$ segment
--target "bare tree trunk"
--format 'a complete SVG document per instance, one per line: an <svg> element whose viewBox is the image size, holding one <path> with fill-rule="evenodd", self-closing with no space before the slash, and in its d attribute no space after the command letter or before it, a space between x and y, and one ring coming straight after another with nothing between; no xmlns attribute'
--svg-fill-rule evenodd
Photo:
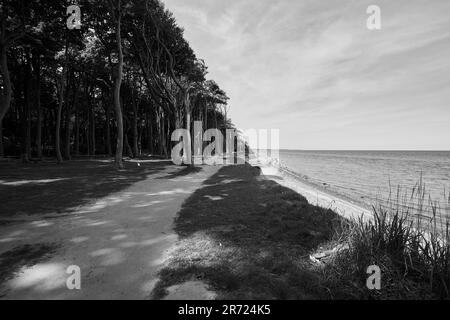
<svg viewBox="0 0 450 320"><path fill-rule="evenodd" d="M74 152L76 156L79 156L80 134L79 128L80 130L79 123L79 112L78 107L79 106L75 105L75 137Z"/></svg>
<svg viewBox="0 0 450 320"><path fill-rule="evenodd" d="M207 102L205 102L204 117L204 127L206 131L208 128L208 119L207 112L208 108L207 106Z"/></svg>
<svg viewBox="0 0 450 320"><path fill-rule="evenodd" d="M128 136L128 134L125 134L124 137L124 141L125 147L127 151L127 153L130 158L134 158L133 151L129 143Z"/></svg>
<svg viewBox="0 0 450 320"><path fill-rule="evenodd" d="M84 91L86 106L85 112L86 118L85 134L87 150L87 156L91 156L92 152L91 139L91 131L92 123L91 114L90 107L91 109L90 102L90 94L89 89L90 91L88 80L88 75L89 74L85 73L85 77L84 85L85 83Z"/></svg>
<svg viewBox="0 0 450 320"><path fill-rule="evenodd" d="M214 108L214 113L215 125L215 129L218 129L217 113L217 112L216 108L215 110Z"/></svg>
<svg viewBox="0 0 450 320"><path fill-rule="evenodd" d="M151 116L150 112L147 112L146 115L146 125L147 133L146 132L147 139L147 150L149 154L153 155L154 152L153 147L153 129L151 120Z"/></svg>
<svg viewBox="0 0 450 320"><path fill-rule="evenodd" d="M191 117L190 98L189 93L186 93L186 95L184 101L185 110L186 116L186 130L188 134L187 136L187 140L186 145L188 146L188 150L186 150L186 154L185 158L189 165L194 166L194 162L192 158L192 149L191 128Z"/></svg>
<svg viewBox="0 0 450 320"><path fill-rule="evenodd" d="M163 146L165 142L164 137L164 128L162 115L159 109L157 112L157 120L156 125L158 126L154 129L159 130L160 134L159 133L158 155L162 156L163 154Z"/></svg>
<svg viewBox="0 0 450 320"><path fill-rule="evenodd" d="M91 156L92 152L90 133L91 127L91 114L89 110L87 110L87 121L85 131L86 131L85 135L87 147L87 155L90 156Z"/></svg>
<svg viewBox="0 0 450 320"><path fill-rule="evenodd" d="M4 157L4 153L3 136L3 120L0 120L0 158L3 157Z"/></svg>
<svg viewBox="0 0 450 320"><path fill-rule="evenodd" d="M133 119L132 123L133 135L133 148L134 156L138 157L139 156L138 139L138 107L135 94L134 93L134 89L132 89L133 111Z"/></svg>
<svg viewBox="0 0 450 320"><path fill-rule="evenodd" d="M188 134L187 136L187 140L186 145L188 146L188 150L186 150L186 161L187 161L189 165L194 166L194 162L192 158L192 148L191 129L191 114L190 110L186 110L186 129Z"/></svg>
<svg viewBox="0 0 450 320"><path fill-rule="evenodd" d="M165 122L166 122L163 116L161 116L161 141L162 151L162 155L167 158L168 156L167 139L166 140Z"/></svg>
<svg viewBox="0 0 450 320"><path fill-rule="evenodd" d="M170 131L171 133L170 119L171 118L167 117L166 125L165 138L166 144L165 142L164 149L164 155L166 159L169 159L169 151L171 147L171 142L172 144L170 137L171 136Z"/></svg>
<svg viewBox="0 0 450 320"><path fill-rule="evenodd" d="M95 116L95 112L93 107L89 105L91 117L91 138L90 136L92 143L91 141L92 149L92 156L95 156L96 154L96 133Z"/></svg>
<svg viewBox="0 0 450 320"><path fill-rule="evenodd" d="M57 115L56 124L55 141L55 145L57 161L59 164L63 162L63 159L61 154L60 137L62 111L64 96L66 77L67 73L68 55L68 47L67 34L66 36L65 59L65 63L59 85L57 82L57 90L59 87L59 99Z"/></svg>
<svg viewBox="0 0 450 320"><path fill-rule="evenodd" d="M27 102L26 99L24 104L19 112L19 119L18 128L20 128L20 159L21 159L23 163L25 163L29 162L29 159L27 151L27 128L28 122L27 117L28 119L27 110Z"/></svg>
<svg viewBox="0 0 450 320"><path fill-rule="evenodd" d="M7 64L7 48L4 44L0 44L0 70L3 76L3 88L2 97L0 100L0 122L2 122L6 114L10 107L12 95L12 88L9 71Z"/></svg>
<svg viewBox="0 0 450 320"><path fill-rule="evenodd" d="M138 155L141 156L143 152L142 149L142 139L144 127L142 124L140 127L139 125L138 134L138 143L137 141L138 147Z"/></svg>
<svg viewBox="0 0 450 320"><path fill-rule="evenodd" d="M118 54L118 58L117 73L115 78L114 97L114 104L116 116L117 128L117 145L116 149L115 162L116 168L121 169L123 168L123 140L124 136L123 125L123 118L120 99L120 93L123 74L123 57L121 33L121 14L120 10L121 4L120 0L118 2L118 16L114 19L116 23L116 38ZM112 4L112 0L110 0L110 5L113 16L116 16L114 5Z"/></svg>
<svg viewBox="0 0 450 320"><path fill-rule="evenodd" d="M111 156L112 154L111 141L110 120L110 114L109 103L108 106L105 110L106 112L106 121L105 125L106 133L106 149L108 156Z"/></svg>
<svg viewBox="0 0 450 320"><path fill-rule="evenodd" d="M41 96L41 87L40 64L40 58L39 53L36 59L35 69L36 77L35 82L36 80L36 101L37 117L36 140L37 153L37 157L38 159L42 159L43 154L42 153L42 119Z"/></svg>
<svg viewBox="0 0 450 320"><path fill-rule="evenodd" d="M11 104L12 94L12 86L7 61L7 51L10 45L15 41L21 38L25 35L24 29L17 33L6 36L6 25L5 20L0 25L0 73L2 74L2 78L3 82L0 88L0 131L1 131L3 119L10 108ZM4 155L3 142L3 133L1 132L0 135L0 156Z"/></svg>
<svg viewBox="0 0 450 320"><path fill-rule="evenodd" d="M24 145L22 156L23 162L28 162L31 157L31 102L32 92L31 63L30 48L25 48L25 67L24 65L25 70L24 75L25 75L24 84L24 103L25 129L23 133L24 137L23 141Z"/></svg>
<svg viewBox="0 0 450 320"><path fill-rule="evenodd" d="M56 86L60 86L59 93L59 100L57 113L56 124L55 141L55 145L57 161L58 163L62 163L63 159L61 154L60 143L60 136L61 118L63 102L63 92L62 94L63 86L63 81L65 80L61 80L61 83Z"/></svg>
<svg viewBox="0 0 450 320"><path fill-rule="evenodd" d="M135 156L138 157L139 155L139 150L138 141L139 135L137 123L137 114L133 120L133 151Z"/></svg>
<svg viewBox="0 0 450 320"><path fill-rule="evenodd" d="M27 117L26 126L26 137L25 152L27 161L31 159L31 102L28 102L27 105L27 109L26 113Z"/></svg>
<svg viewBox="0 0 450 320"><path fill-rule="evenodd" d="M149 131L148 140L149 138L149 150L150 154L152 154L154 153L153 136L153 129L151 115L149 112L149 117L148 121Z"/></svg>
<svg viewBox="0 0 450 320"><path fill-rule="evenodd" d="M71 126L70 116L70 112L68 108L67 109L66 113L66 117L65 135L65 158L68 160L72 159L71 158L71 145L70 143L71 133L70 124Z"/></svg>
<svg viewBox="0 0 450 320"><path fill-rule="evenodd" d="M90 156L90 149L91 151L90 143L89 126L89 125L88 123L84 131L84 133L85 137L84 137L86 141L87 151L87 155Z"/></svg>

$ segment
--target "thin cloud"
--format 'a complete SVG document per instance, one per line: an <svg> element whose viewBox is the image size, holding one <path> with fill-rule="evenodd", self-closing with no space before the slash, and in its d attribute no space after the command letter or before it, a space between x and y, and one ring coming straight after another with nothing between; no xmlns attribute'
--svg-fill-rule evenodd
<svg viewBox="0 0 450 320"><path fill-rule="evenodd" d="M450 2L445 0L425 1L376 1L382 11L382 31L369 31L366 27L366 9L373 1L347 0L309 1L287 0L280 1L254 0L221 1L217 0L165 0L166 5L174 14L198 56L205 59L209 65L210 77L215 79L231 98L231 117L238 126L244 128L280 128L282 136L281 147L293 149L359 148L366 149L374 148L391 149L415 148L411 141L417 141L417 149L427 145L431 148L450 149L450 107L450 18Z"/></svg>

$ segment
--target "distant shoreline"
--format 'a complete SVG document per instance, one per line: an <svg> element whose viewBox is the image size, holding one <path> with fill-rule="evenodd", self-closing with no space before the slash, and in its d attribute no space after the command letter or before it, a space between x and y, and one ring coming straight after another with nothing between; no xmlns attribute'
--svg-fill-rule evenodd
<svg viewBox="0 0 450 320"><path fill-rule="evenodd" d="M315 152L450 152L450 150L433 150L435 149L425 150L421 149L421 150L399 149L279 149L279 151L288 151Z"/></svg>
<svg viewBox="0 0 450 320"><path fill-rule="evenodd" d="M399 208L415 219L432 219L433 215L433 204L426 201L418 202L417 192L421 190L425 193L424 198L428 198L430 194L428 190L422 189L426 185L421 183L421 178L416 186L411 186L411 190L406 186L394 186L392 190L393 194L372 196L362 193L364 197L355 190L355 194L346 194L334 189L327 180L323 181L314 181L314 177L307 176L272 158L255 156L250 163L261 167L263 174L284 186L293 190L307 198L308 202L323 208L330 209L344 217L349 218L358 218L363 216L364 220L373 218L373 208L390 210L394 206ZM443 199L437 198L432 198L435 203L442 203L445 216L450 217L450 204L449 199L447 194ZM408 201L407 197L412 196L411 192L415 195Z"/></svg>
<svg viewBox="0 0 450 320"><path fill-rule="evenodd" d="M302 177L290 170L281 166L274 164L269 161L261 159L256 159L250 162L251 165L260 167L263 175L267 178L276 182L295 191L306 198L310 204L324 208L333 210L340 215L347 218L352 218L364 217L364 219L370 219L372 214L369 206L361 202L357 202L350 198L319 186L304 179Z"/></svg>

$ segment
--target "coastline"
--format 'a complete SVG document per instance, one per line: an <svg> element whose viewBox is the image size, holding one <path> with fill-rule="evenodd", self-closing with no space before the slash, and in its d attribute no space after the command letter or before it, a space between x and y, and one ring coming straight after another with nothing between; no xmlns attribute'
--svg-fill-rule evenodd
<svg viewBox="0 0 450 320"><path fill-rule="evenodd" d="M372 218L370 207L361 202L357 202L345 196L319 186L304 179L299 175L292 171L279 165L276 161L271 161L270 159L256 158L249 161L250 165L261 168L261 172L266 178L274 181L285 187L293 190L306 198L310 204L318 206L323 208L332 210L345 218L357 218L362 217L364 220Z"/></svg>
<svg viewBox="0 0 450 320"><path fill-rule="evenodd" d="M414 249L404 233L417 232L408 224L392 225L384 223L371 234L359 224L352 224L358 234L365 236L363 241L341 226L345 218L373 218L368 209L306 182L284 170L269 160L252 158L246 165L178 167L169 164L142 161L140 166L127 160L121 185L109 183L111 178L116 178L115 172L97 161L73 162L54 169L49 163L32 166L40 170L20 170L24 164L12 171L9 181L4 187L14 191L17 197L9 200L9 207L18 209L20 203L34 221L26 221L0 226L4 236L0 240L0 264L4 277L0 282L0 295L19 298L36 297L40 287L64 273L66 265L75 264L90 273L91 285L87 284L82 297L94 298L129 297L157 299L236 299L240 300L271 299L357 299L411 297L415 298L442 292L439 288L433 292L427 287L430 281L409 280L423 288L405 296L401 290L391 294L404 280L395 277L404 271L389 264L383 270L383 275L395 283L378 296L366 290L365 283L360 281L360 272L376 261L392 261L397 258L380 247L377 239L394 239L385 248L396 249L398 245ZM39 208L31 200L22 205L23 193L31 193L28 185L11 182L30 181L41 181L40 174L57 169L52 175L68 179L53 180L34 190L42 200L42 195L52 196L55 190L73 189L88 176L102 182L105 194L98 193L87 202L84 188L78 188L51 208ZM38 297L49 298L74 298L78 292L64 291L64 282L57 282L54 290ZM49 276L23 287L19 283L48 265L56 266ZM141 288L132 295L106 294L115 290L117 283L107 282L111 278L119 279L121 288ZM424 247L439 246L431 235L420 240ZM346 235L359 246L348 252L341 240L347 241ZM441 270L440 260L427 260L424 271L431 266L436 270ZM83 164L86 173L80 177L73 174ZM120 277L119 273L132 270L133 278ZM54 210L60 217L47 216ZM144 267L152 259L152 268ZM1 262L14 261L11 266ZM4 260L12 255L15 260ZM422 257L429 257L428 251Z"/></svg>

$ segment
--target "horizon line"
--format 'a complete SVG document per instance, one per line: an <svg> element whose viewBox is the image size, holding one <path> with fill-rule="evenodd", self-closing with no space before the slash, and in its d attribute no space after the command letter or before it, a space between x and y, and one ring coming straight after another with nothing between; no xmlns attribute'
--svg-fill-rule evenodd
<svg viewBox="0 0 450 320"><path fill-rule="evenodd" d="M283 148L278 149L281 151L332 151L337 152L335 151L346 152L363 152L361 151L370 152L450 152L450 149L445 150L431 149L299 149ZM257 149L260 150L273 150L271 149Z"/></svg>

